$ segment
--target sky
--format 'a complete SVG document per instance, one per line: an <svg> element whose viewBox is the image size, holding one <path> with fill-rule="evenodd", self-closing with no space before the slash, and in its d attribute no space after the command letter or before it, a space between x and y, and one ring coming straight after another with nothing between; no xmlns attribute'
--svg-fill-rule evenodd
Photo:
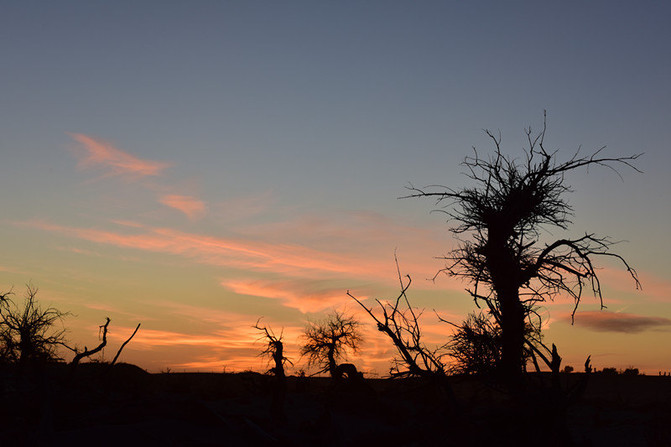
<svg viewBox="0 0 671 447"><path fill-rule="evenodd" d="M366 342L349 359L367 373L386 374L395 350L345 293L349 290L370 305L374 298L393 299L398 291L395 253L402 273L412 276L411 300L425 310L422 320L427 343L441 343L450 331L433 313L458 322L475 308L462 282L442 275L430 280L443 265L438 258L457 246L445 218L430 201L402 198L408 185L439 184L457 188L469 185L460 162L476 148L484 155L493 149L482 129L501 132L504 153L521 157L526 127L540 130L547 110L546 145L565 161L580 147L587 154L607 145L604 154L614 157L645 153L635 164L644 173L622 168L621 177L606 169L578 170L565 178L575 191L567 197L576 214L568 231L551 230L545 237L571 237L594 231L622 242L615 247L637 270L644 288L638 292L619 264L599 261L606 310L599 310L598 300L586 295L572 326L570 320L571 301L558 299L544 306L545 342L556 343L565 363L579 367L590 354L595 367L636 367L650 374L671 370L671 290L668 223L671 219L671 151L669 145L671 86L671 5L661 1L534 2L387 1L142 1L1 2L0 9L0 247L0 291L13 289L19 302L27 283L38 287L40 303L71 312L64 322L71 345L96 346L99 326L110 316L110 340L104 356L110 359L139 322L142 327L121 358L152 371L264 371L256 320L283 334L287 353L299 369L307 367L298 352L304 326L337 309L359 317Z"/></svg>

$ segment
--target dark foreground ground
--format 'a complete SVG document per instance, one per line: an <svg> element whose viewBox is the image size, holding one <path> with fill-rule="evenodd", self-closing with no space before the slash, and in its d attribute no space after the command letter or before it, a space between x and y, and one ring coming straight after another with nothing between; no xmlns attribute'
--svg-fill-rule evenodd
<svg viewBox="0 0 671 447"><path fill-rule="evenodd" d="M475 378L454 378L452 382L457 401L452 405L439 386L418 380L368 379L365 385L334 384L327 378L289 378L284 418L271 413L273 378L255 373L223 374L193 373L149 374L134 366L121 364L110 369L105 365L80 365L73 376L63 365L19 376L15 370L0 371L0 446L238 446L257 445L280 446L365 446L518 445L641 446L671 446L671 377L607 375L592 374L582 399L561 412L561 400L541 388L533 388L523 400L514 399ZM568 387L581 378L580 374L562 375L562 387ZM536 376L533 380L549 382L549 378Z"/></svg>

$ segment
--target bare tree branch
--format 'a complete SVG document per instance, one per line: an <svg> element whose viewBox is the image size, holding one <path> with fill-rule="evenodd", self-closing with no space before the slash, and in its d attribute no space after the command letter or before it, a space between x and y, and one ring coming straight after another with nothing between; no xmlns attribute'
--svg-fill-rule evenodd
<svg viewBox="0 0 671 447"><path fill-rule="evenodd" d="M138 324L133 332L129 338L121 345L110 364L110 366L114 365L119 357L122 351L125 347L132 339L140 328L141 323L138 323Z"/></svg>
<svg viewBox="0 0 671 447"><path fill-rule="evenodd" d="M99 352L106 346L107 342L107 336L108 328L110 321L111 321L109 317L106 317L106 322L99 327L102 333L101 340L100 344L95 348L88 350L85 346L84 351L80 352L75 348L72 350L76 353L70 364L73 368L79 363L81 359L88 357Z"/></svg>

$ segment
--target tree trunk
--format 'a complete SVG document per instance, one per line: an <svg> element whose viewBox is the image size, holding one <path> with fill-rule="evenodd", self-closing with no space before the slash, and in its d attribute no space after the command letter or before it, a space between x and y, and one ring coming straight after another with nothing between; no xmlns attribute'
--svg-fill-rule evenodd
<svg viewBox="0 0 671 447"><path fill-rule="evenodd" d="M525 332L525 312L519 296L520 280L520 262L509 241L514 240L515 236L513 225L501 223L497 220L497 225L489 228L487 247L487 262L500 313L501 341L502 354L500 368L501 377L510 386L511 390L518 388L522 381Z"/></svg>
<svg viewBox="0 0 671 447"><path fill-rule="evenodd" d="M284 410L284 406L287 386L286 381L286 377L283 364L284 357L283 354L283 344L280 340L272 341L274 347L273 358L276 366L273 368L274 378L274 385L271 406L271 413L273 418L279 421L285 421L286 417Z"/></svg>
<svg viewBox="0 0 671 447"><path fill-rule="evenodd" d="M523 307L519 299L519 293L517 288L509 287L508 288L497 291L498 297L500 303L502 347L501 370L502 377L511 386L516 387L520 384L524 366L525 319Z"/></svg>
<svg viewBox="0 0 671 447"><path fill-rule="evenodd" d="M329 351L328 349L327 355L329 371L331 377L335 378L336 376L336 372L337 366L335 358L335 342L333 345L329 346Z"/></svg>

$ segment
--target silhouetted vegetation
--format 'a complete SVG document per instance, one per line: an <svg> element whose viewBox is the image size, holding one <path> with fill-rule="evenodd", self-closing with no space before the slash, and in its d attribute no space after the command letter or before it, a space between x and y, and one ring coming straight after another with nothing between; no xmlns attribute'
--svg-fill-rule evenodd
<svg viewBox="0 0 671 447"><path fill-rule="evenodd" d="M458 374L489 374L496 370L501 361L501 330L491 317L480 311L479 313L471 313L463 323L455 326L456 330L448 343L448 353L457 363L451 370Z"/></svg>
<svg viewBox="0 0 671 447"><path fill-rule="evenodd" d="M101 340L100 344L96 347L90 350L86 347L81 351L75 347L76 348L70 348L75 354L70 364L73 368L78 364L80 360L84 358L89 357L101 351L105 347L107 343L107 338L108 328L110 321L108 316L104 325L100 326L101 336Z"/></svg>
<svg viewBox="0 0 671 447"><path fill-rule="evenodd" d="M577 153L563 163L544 148L545 122L540 133L526 131L528 146L520 160L502 154L500 137L486 131L496 147L492 157L482 159L477 152L462 163L473 186L457 189L438 186L421 189L411 186L409 197L435 198L453 222L460 245L447 256L443 273L469 280L469 293L480 310L459 324L437 317L455 329L446 343L433 346L426 344L420 321L423 312L412 305L407 295L412 279L402 275L396 261L400 293L388 302L377 298L371 308L348 291L397 349L389 374L395 381L366 379L353 363L345 363L348 352L356 352L362 342L360 323L352 316L336 311L306 326L300 352L317 374L328 372L331 378L287 375L283 332L279 336L259 319L254 326L264 344L260 355L268 358L268 373L179 374L149 374L135 366L115 362L140 328L140 323L110 361L83 362L107 348L110 317L99 327L97 344L91 348L69 347L61 324L66 313L37 303L37 288L28 285L24 301L14 302L12 291L0 295L0 424L0 445L70 445L78 439L110 446L129 441L146 444L209 445L441 445L448 443L463 445L530 445L541 441L555 446L605 439L588 432L619 425L619 416L607 421L615 402L621 408L644 395L649 405L644 435L664 446L671 437L667 424L671 413L659 389L671 390L671 382L665 377L642 377L638 368L603 368L596 376L595 391L587 392L587 380L594 375L590 356L578 374L571 365L561 368L562 359L555 345L546 346L542 338L539 305L560 295L572 296L574 316L585 290L590 290L603 304L600 283L594 261L601 255L621 262L638 288L638 276L623 257L613 252L611 240L594 234L545 242L540 234L543 228L568 229L572 210L564 196L570 191L564 175L585 166L630 167L639 156L604 158L599 150L586 157ZM17 374L26 364L40 364L39 375ZM58 348L68 348L74 355L68 367L58 355ZM269 416L267 408L269 394L272 398ZM111 436L99 442L101 432ZM581 405L574 414L568 407Z"/></svg>
<svg viewBox="0 0 671 447"><path fill-rule="evenodd" d="M262 356L268 356L273 364L269 371L275 376L276 380L272 395L271 413L278 419L284 419L284 405L287 385L286 382L286 376L284 368L285 363L293 364L288 358L284 356L284 346L282 340L282 334L276 336L272 330L265 326L260 326L260 318L253 327L262 333L261 340L266 341L266 347L261 353Z"/></svg>
<svg viewBox="0 0 671 447"><path fill-rule="evenodd" d="M628 367L630 368L626 368L622 373L624 375L628 375L635 376L640 374L638 373L640 373L638 368Z"/></svg>
<svg viewBox="0 0 671 447"><path fill-rule="evenodd" d="M346 359L347 349L356 352L362 340L359 328L359 322L355 320L353 316L346 316L343 312L334 311L323 320L318 322L309 322L304 334L305 341L301 349L301 356L307 356L309 366L316 366L320 368L317 373L328 372L332 377L336 377L336 370L339 360Z"/></svg>
<svg viewBox="0 0 671 447"><path fill-rule="evenodd" d="M434 395L436 402L441 402L445 399L448 403L447 407L451 411L457 408L457 399L451 386L447 379L447 367L444 359L448 354L446 345L431 347L425 344L422 338L422 332L419 320L422 312L411 305L407 292L412 282L408 275L403 279L396 259L397 273L400 286L400 292L396 299L390 302L377 299L379 318L374 309L368 307L360 300L348 291L347 294L359 304L371 317L377 323L377 329L388 337L396 347L397 355L392 361L390 372L391 377L400 378L418 377L427 382L438 393Z"/></svg>
<svg viewBox="0 0 671 447"><path fill-rule="evenodd" d="M260 318L253 327L262 333L260 340L266 341L266 346L260 355L269 357L273 364L269 372L278 377L285 377L285 372L284 367L285 363L293 364L290 359L284 356L284 346L282 341L283 335L276 336L272 330L265 326L259 326Z"/></svg>
<svg viewBox="0 0 671 447"><path fill-rule="evenodd" d="M443 376L447 373L444 359L447 354L444 346L433 348L426 345L423 340L419 319L421 312L412 307L407 296L407 292L412 282L410 276L402 277L397 263L397 268L400 284L400 293L393 301L389 302L377 299L379 318L373 309L368 307L360 300L348 291L347 294L359 304L371 317L376 323L378 330L388 336L396 348L398 356L392 360L393 364L390 373L392 377L427 377Z"/></svg>
<svg viewBox="0 0 671 447"><path fill-rule="evenodd" d="M444 257L447 266L440 271L450 275L464 278L472 284L467 290L477 304L487 310L500 330L501 351L500 372L509 384L517 386L525 366L527 354L540 357L550 368L552 352L540 339L527 336L540 333L541 319L537 311L538 305L563 293L573 298L575 312L586 288L602 301L601 285L594 262L597 257L610 257L622 262L638 288L639 283L636 273L623 257L611 251L613 241L590 232L579 238L562 238L549 243L541 242L541 229L546 231L551 228L568 229L572 210L565 197L571 190L566 181L567 174L581 168L605 167L615 171L619 165L637 170L633 163L641 154L612 158L600 156L604 147L587 156L581 155L579 151L566 161L558 161L558 151L548 152L545 147L546 126L544 121L542 130L535 135L529 127L526 131L528 145L521 160L504 154L501 147L501 136L485 131L496 148L492 156L483 159L476 151L462 162L471 186L457 189L441 186L418 188L411 185L409 198L433 198L456 225L450 229L459 239L460 246Z"/></svg>
<svg viewBox="0 0 671 447"><path fill-rule="evenodd" d="M43 308L37 301L38 288L27 284L23 301L18 303L12 299L12 291L0 294L0 362L18 364L24 366L30 363L54 361L61 360L56 350L65 343L65 330L62 326L62 321L66 314L53 307Z"/></svg>

